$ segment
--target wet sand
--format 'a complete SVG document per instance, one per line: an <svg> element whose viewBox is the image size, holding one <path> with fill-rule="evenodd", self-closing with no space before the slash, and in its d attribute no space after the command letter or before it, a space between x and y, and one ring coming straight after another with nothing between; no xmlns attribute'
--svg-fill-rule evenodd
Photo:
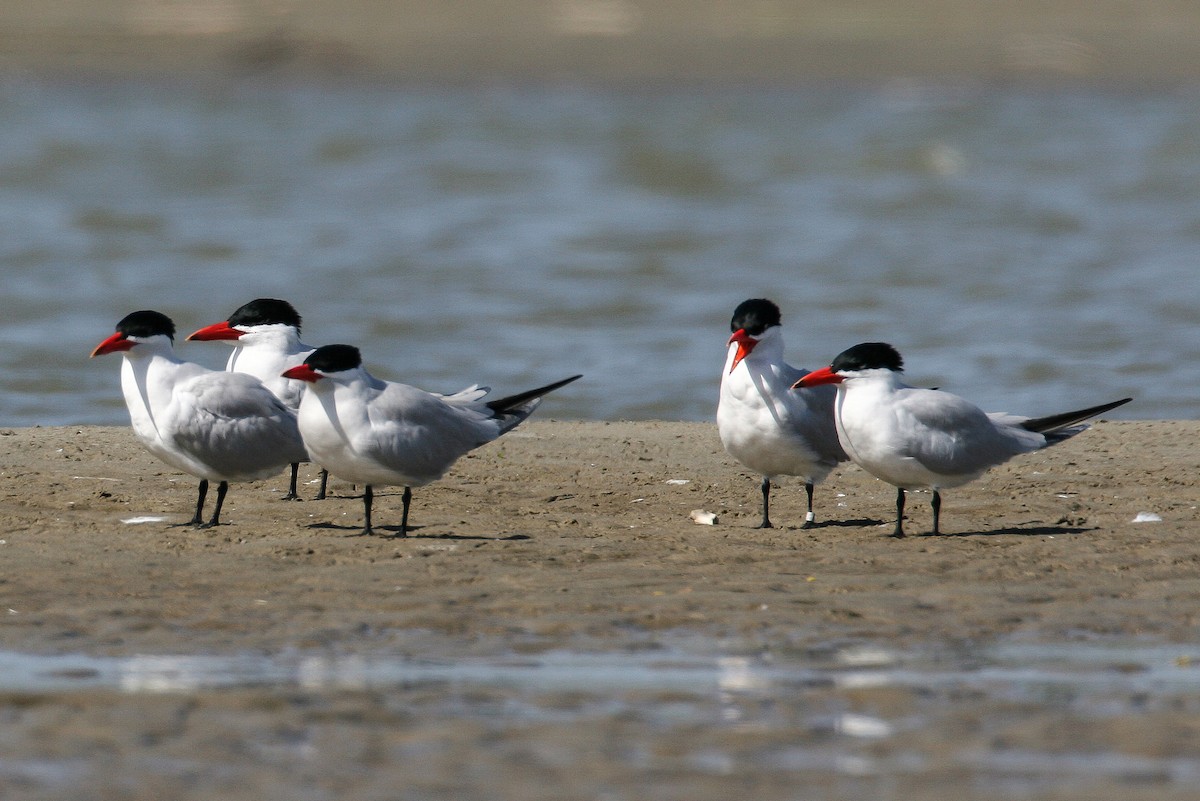
<svg viewBox="0 0 1200 801"><path fill-rule="evenodd" d="M847 465L817 488L817 528L802 531L804 488L791 480L773 493L774 530L758 530L758 480L723 454L711 423L567 421L530 422L462 460L442 482L415 491L410 538L360 537L361 501L351 486L335 480L329 500L282 501L285 477L232 487L219 529L176 526L190 517L196 482L163 466L139 447L126 427L12 429L0 432L4 650L38 654L279 655L298 654L409 660L533 659L552 652L634 654L683 644L711 654L811 662L835 644L864 643L896 653L951 653L1001 641L1194 643L1200 618L1197 532L1196 422L1102 421L1064 445L1019 458L944 498L942 536L930 537L927 495L911 498L908 539L889 539L894 490ZM578 690L538 698L565 718L528 720L494 687L465 692L417 682L398 687L353 690L256 687L159 693L6 691L0 789L5 798L492 798L635 797L649 787L665 798L792 798L793 769L700 769L671 749L757 749L777 737L797 748L816 735L787 728L726 725L680 725L660 740L634 710L610 715L587 709ZM899 770L881 797L966 798L962 793L962 747L1077 748L1171 760L1200 753L1189 704L1122 715L1105 726L1042 704L1019 711L989 702L989 714L1009 715L1000 734L972 727L972 709L944 698L942 726L916 726L891 747L923 758L923 770ZM1099 774L1045 798L1187 798L1178 784ZM897 720L913 714L920 695L883 687L835 699ZM398 523L398 491L377 494L375 524ZM840 773L823 797L853 797L867 787ZM491 709L491 718L452 712L467 702ZM696 508L717 514L716 526L691 521ZM650 749L641 761L619 744L624 740ZM828 688L813 686L800 691L814 705Z"/></svg>

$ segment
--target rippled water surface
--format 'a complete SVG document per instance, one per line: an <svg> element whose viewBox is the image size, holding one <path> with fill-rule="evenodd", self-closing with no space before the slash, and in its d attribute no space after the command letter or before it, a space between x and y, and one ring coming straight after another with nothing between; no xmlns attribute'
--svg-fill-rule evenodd
<svg viewBox="0 0 1200 801"><path fill-rule="evenodd" d="M911 378L966 395L989 409L1038 414L1130 394L1138 399L1116 417L1195 417L1200 374L1196 277L1200 240L1200 104L1195 93L891 85L880 88L771 90L412 89L342 85L10 82L0 87L0 335L0 425L125 422L115 357L88 362L88 351L130 310L155 307L175 317L182 334L220 319L256 295L286 297L304 314L306 341L358 343L375 374L446 392L480 380L506 392L579 371L587 378L547 403L544 414L557 417L703 419L712 415L730 312L746 296L767 295L782 304L792 363L815 368L859 340L886 339L905 353ZM186 357L219 367L228 353L219 343L180 344Z"/></svg>
<svg viewBox="0 0 1200 801"><path fill-rule="evenodd" d="M77 738L102 737L107 725L133 727L112 737L140 742L136 756L118 751L102 760L66 751L56 757L0 759L0 780L47 792L107 781L109 761L139 786L216 787L272 779L271 794L326 798L339 786L367 798L363 780L372 773L408 777L392 789L406 798L447 797L419 792L429 782L460 789L462 798L484 797L488 786L504 797L567 791L589 797L720 797L721 787L754 787L758 798L942 798L1112 797L1129 789L1175 798L1200 781L1200 763L1182 726L1195 717L1200 677L1195 647L1127 642L1032 644L1009 640L982 647L901 652L867 643L828 644L799 651L722 654L699 642L612 653L549 651L538 654L456 658L308 653L234 656L140 655L127 657L39 656L0 651L0 691L19 702L6 724L16 737L46 724L38 704L61 693L81 708L85 692L119 692L125 701L101 694ZM442 754L474 754L469 764L445 765ZM222 731L219 748L203 739L208 730Z"/></svg>

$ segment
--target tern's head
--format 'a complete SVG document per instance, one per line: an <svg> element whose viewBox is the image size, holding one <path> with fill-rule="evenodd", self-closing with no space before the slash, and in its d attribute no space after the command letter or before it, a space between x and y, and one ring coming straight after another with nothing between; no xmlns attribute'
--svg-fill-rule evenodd
<svg viewBox="0 0 1200 801"><path fill-rule="evenodd" d="M256 335L276 332L298 336L301 326L301 318L292 305L286 301L270 298L259 298L241 306L225 321L199 329L186 337L190 341L223 341L233 344L250 344L242 341L245 336L252 340Z"/></svg>
<svg viewBox="0 0 1200 801"><path fill-rule="evenodd" d="M149 310L140 310L127 315L117 323L114 333L99 344L91 353L92 357L110 353L131 351L137 344L159 341L172 344L175 332L175 326L172 320L160 312Z"/></svg>
<svg viewBox="0 0 1200 801"><path fill-rule="evenodd" d="M334 344L320 347L313 351L302 364L285 371L282 375L287 378L305 381L314 384L322 379L351 371L356 371L363 366L360 351L354 346L342 344Z"/></svg>
<svg viewBox="0 0 1200 801"><path fill-rule="evenodd" d="M898 351L890 344L879 342L869 342L856 345L838 354L829 366L810 373L797 381L793 388L800 388L828 384L838 384L848 379L879 371L898 373L903 371L903 360Z"/></svg>
<svg viewBox="0 0 1200 801"><path fill-rule="evenodd" d="M731 372L744 359L750 354L762 339L769 336L777 336L781 326L781 315L779 307L768 299L749 299L738 305L734 311L730 324L732 334L727 344L737 344L737 351L730 367Z"/></svg>

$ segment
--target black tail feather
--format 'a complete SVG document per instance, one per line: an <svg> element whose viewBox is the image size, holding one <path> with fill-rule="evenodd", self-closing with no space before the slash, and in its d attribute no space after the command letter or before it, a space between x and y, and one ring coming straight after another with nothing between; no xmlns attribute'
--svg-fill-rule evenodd
<svg viewBox="0 0 1200 801"><path fill-rule="evenodd" d="M582 377L581 373L545 386L519 393L492 401L485 404L490 409L499 417L509 414L531 400L540 397L566 385Z"/></svg>
<svg viewBox="0 0 1200 801"><path fill-rule="evenodd" d="M1084 409L1038 418L1032 418L1021 423L1022 427L1032 432L1050 435L1088 419L1130 402L1132 397L1119 400Z"/></svg>

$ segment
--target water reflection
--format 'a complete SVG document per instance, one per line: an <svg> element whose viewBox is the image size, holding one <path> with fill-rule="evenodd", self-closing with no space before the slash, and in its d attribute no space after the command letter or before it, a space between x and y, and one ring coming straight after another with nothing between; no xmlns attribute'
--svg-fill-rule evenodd
<svg viewBox="0 0 1200 801"><path fill-rule="evenodd" d="M855 645L813 650L809 660L782 659L776 656L705 656L682 650L599 653L552 651L529 657L422 659L385 655L335 655L287 652L275 655L137 655L123 658L80 655L36 655L0 650L0 689L10 692L56 690L66 687L110 687L132 692L183 692L243 686L293 685L312 690L377 689L417 682L503 686L541 691L688 691L722 698L740 698L800 688L847 690L887 687L923 688L1004 686L1026 694L1054 684L1095 692L1153 689L1175 692L1200 685L1200 648L1185 645L1004 642L952 658L921 653L901 653L873 645Z"/></svg>
<svg viewBox="0 0 1200 801"><path fill-rule="evenodd" d="M1120 733L1154 727L1173 731L1200 711L1200 650L1193 647L1131 642L1026 643L1013 640L965 650L897 651L870 643L818 645L802 652L712 655L687 643L612 653L550 651L533 655L451 658L297 652L268 655L140 655L131 657L41 656L0 651L0 692L46 699L56 694L114 690L137 699L172 699L216 692L206 705L231 709L237 721L259 721L264 711L313 710L318 722L278 729L267 716L268 739L252 749L278 749L278 759L327 760L329 743L320 736L323 705L377 711L334 716L341 733L382 724L400 712L402 729L432 727L429 737L448 738L452 721L520 753L534 752L567 770L579 758L583 731L622 742L620 762L637 775L668 775L681 770L714 777L769 776L788 771L871 783L858 789L875 794L882 782L969 776L981 788L1023 787L1026 793L1051 789L1081 779L1148 782L1175 790L1200 781L1200 759L1181 741L1144 742ZM58 775L77 777L91 770L86 764L30 762L0 762L0 777L19 777L50 786ZM249 707L218 703L232 691ZM204 773L203 758L195 759L188 771Z"/></svg>

